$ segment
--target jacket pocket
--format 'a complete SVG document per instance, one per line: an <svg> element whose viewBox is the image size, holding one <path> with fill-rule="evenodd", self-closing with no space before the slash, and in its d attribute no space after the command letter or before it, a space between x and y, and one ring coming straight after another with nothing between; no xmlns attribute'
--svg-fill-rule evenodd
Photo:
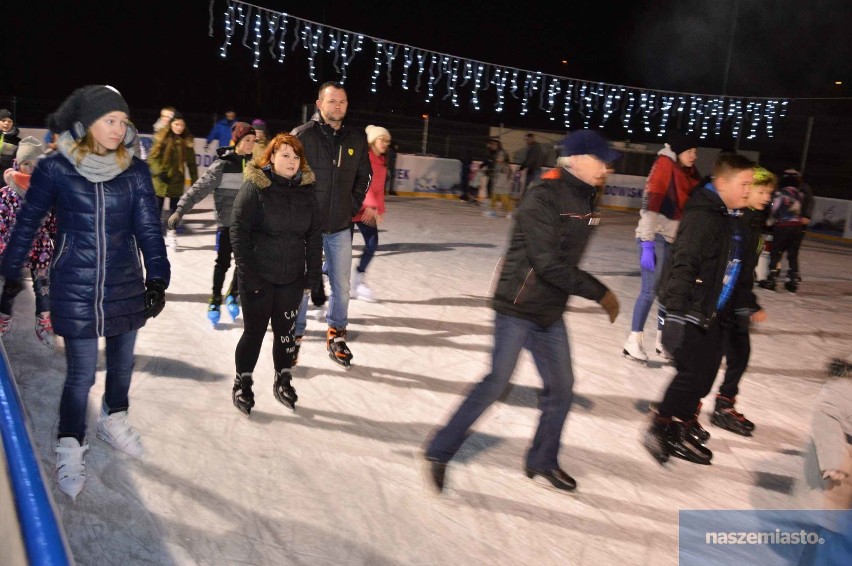
<svg viewBox="0 0 852 566"><path fill-rule="evenodd" d="M135 236L131 235L129 241L129 245L132 256L133 256L134 264L137 268L141 269L142 265L139 248Z"/></svg>
<svg viewBox="0 0 852 566"><path fill-rule="evenodd" d="M73 238L66 233L62 233L61 236L60 242L57 247L58 251L54 256L51 269L59 270L66 262L69 255L73 242Z"/></svg>

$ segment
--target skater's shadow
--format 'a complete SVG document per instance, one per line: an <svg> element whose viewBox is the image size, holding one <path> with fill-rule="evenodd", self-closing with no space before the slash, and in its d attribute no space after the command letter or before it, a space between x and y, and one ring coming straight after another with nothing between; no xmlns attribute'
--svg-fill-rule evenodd
<svg viewBox="0 0 852 566"><path fill-rule="evenodd" d="M408 253L435 252L443 252L454 251L460 248L471 248L492 249L498 247L494 244L459 242L436 243L424 242L418 242L416 243L392 243L380 245L376 253L377 256L383 256L383 257Z"/></svg>
<svg viewBox="0 0 852 566"><path fill-rule="evenodd" d="M487 307L488 297L477 296L473 295L466 296L440 297L434 297L429 299L419 300L382 300L381 304L400 304L423 305L450 306L479 308L480 307Z"/></svg>
<svg viewBox="0 0 852 566"><path fill-rule="evenodd" d="M138 353L135 357L135 370L147 373L154 377L162 377L184 379L190 379L201 382L209 383L222 381L227 378L223 374L213 372L204 367L188 363L178 359L168 358L161 356L151 356Z"/></svg>

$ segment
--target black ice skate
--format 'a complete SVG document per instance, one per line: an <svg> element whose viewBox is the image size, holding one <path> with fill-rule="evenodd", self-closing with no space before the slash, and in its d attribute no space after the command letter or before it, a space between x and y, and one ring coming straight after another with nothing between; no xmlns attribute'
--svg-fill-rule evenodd
<svg viewBox="0 0 852 566"><path fill-rule="evenodd" d="M232 392L232 399L233 403L239 410L249 416L255 403L252 389L253 381L251 373L246 372L236 376Z"/></svg>
<svg viewBox="0 0 852 566"><path fill-rule="evenodd" d="M668 450L666 439L668 424L655 415L650 426L645 433L642 441L643 445L657 462L663 464L668 461L670 456Z"/></svg>
<svg viewBox="0 0 852 566"><path fill-rule="evenodd" d="M295 389L291 386L292 375L288 369L284 369L276 373L274 382L273 391L275 398L290 409L295 410L295 405L298 399Z"/></svg>
<svg viewBox="0 0 852 566"><path fill-rule="evenodd" d="M711 420L712 424L743 436L751 436L755 428L754 424L746 418L734 408L735 399L718 395L716 399L716 404Z"/></svg>
<svg viewBox="0 0 852 566"><path fill-rule="evenodd" d="M758 282L758 286L762 288L767 290L776 291L776 282L780 274L780 269L776 269L769 272L767 279Z"/></svg>
<svg viewBox="0 0 852 566"><path fill-rule="evenodd" d="M713 456L712 451L708 449L702 441L696 435L694 429L687 428L683 423L677 421L673 421L667 426L666 441L667 451L672 456L683 459L690 462L703 465L710 465Z"/></svg>
<svg viewBox="0 0 852 566"><path fill-rule="evenodd" d="M349 370L351 363L353 356L351 352L348 348L345 341L347 329L329 327L327 333L327 347L330 359Z"/></svg>

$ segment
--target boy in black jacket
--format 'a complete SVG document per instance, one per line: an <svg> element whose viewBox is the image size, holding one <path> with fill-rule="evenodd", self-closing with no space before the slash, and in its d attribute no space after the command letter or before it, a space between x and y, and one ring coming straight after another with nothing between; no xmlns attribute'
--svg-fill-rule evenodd
<svg viewBox="0 0 852 566"><path fill-rule="evenodd" d="M737 303L744 305L735 312L735 324L727 334L724 346L726 365L724 380L716 397L714 412L711 418L712 424L744 436L750 436L756 426L734 408L739 382L746 369L750 355L750 341L749 330L751 322L759 323L765 321L767 317L765 312L757 302L753 289L755 268L764 243L763 231L767 216L765 210L771 199L777 183L775 175L759 166L754 169L754 177L748 200L748 207L743 209L740 221L743 232L745 254L741 275L743 283L739 288L744 298Z"/></svg>
<svg viewBox="0 0 852 566"><path fill-rule="evenodd" d="M735 310L740 307L743 296L736 287L744 284L741 269L745 253L738 209L746 207L753 176L754 162L742 156L733 154L721 154L714 165L711 182L694 190L686 204L671 255L665 265L658 290L658 298L668 311L662 337L663 346L674 355L677 372L667 389L643 441L646 448L661 464L674 456L699 464L709 464L713 453L703 444L710 436L699 425L695 417L701 398L709 392L721 363L725 334L733 323Z"/></svg>

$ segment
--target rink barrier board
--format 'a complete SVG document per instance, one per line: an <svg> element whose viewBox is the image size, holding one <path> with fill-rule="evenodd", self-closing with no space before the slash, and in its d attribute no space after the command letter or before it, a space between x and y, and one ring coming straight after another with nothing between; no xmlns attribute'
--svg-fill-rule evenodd
<svg viewBox="0 0 852 566"><path fill-rule="evenodd" d="M0 539L2 543L3 564L43 566L66 566L74 563L53 499L47 485L22 403L8 360L5 349L0 339L0 436L0 454L2 458L0 476Z"/></svg>

